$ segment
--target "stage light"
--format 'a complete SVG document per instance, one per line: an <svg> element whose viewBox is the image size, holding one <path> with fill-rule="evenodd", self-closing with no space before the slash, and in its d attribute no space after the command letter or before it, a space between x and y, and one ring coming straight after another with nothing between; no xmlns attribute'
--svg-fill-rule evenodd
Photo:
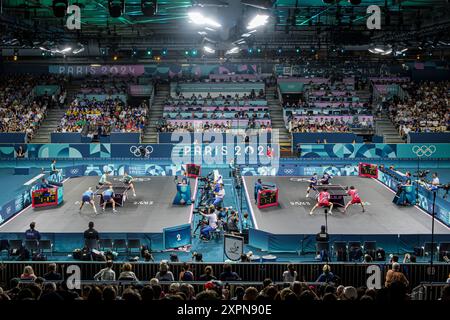
<svg viewBox="0 0 450 320"><path fill-rule="evenodd" d="M203 49L206 53L213 54L215 53L215 50L212 48L208 46L204 46Z"/></svg>
<svg viewBox="0 0 450 320"><path fill-rule="evenodd" d="M301 49L300 48L296 48L296 52L298 55L301 51Z"/></svg>
<svg viewBox="0 0 450 320"><path fill-rule="evenodd" d="M68 1L66 0L53 0L52 5L53 13L55 17L61 18L65 16L66 14L67 9L68 5Z"/></svg>
<svg viewBox="0 0 450 320"><path fill-rule="evenodd" d="M360 5L361 4L361 0L348 0L349 3L353 5Z"/></svg>
<svg viewBox="0 0 450 320"><path fill-rule="evenodd" d="M278 54L281 54L282 52L282 48L281 47L277 49Z"/></svg>
<svg viewBox="0 0 450 320"><path fill-rule="evenodd" d="M17 61L18 60L18 56L16 55L14 55L13 58L14 61Z"/></svg>
<svg viewBox="0 0 450 320"><path fill-rule="evenodd" d="M116 55L114 55L113 58L114 61L117 61L118 60L118 56Z"/></svg>
<svg viewBox="0 0 450 320"><path fill-rule="evenodd" d="M228 50L227 50L225 54L235 54L239 52L241 50L237 47L234 47L230 49Z"/></svg>
<svg viewBox="0 0 450 320"><path fill-rule="evenodd" d="M272 8L275 1L271 0L242 0L241 2L242 4L264 10Z"/></svg>
<svg viewBox="0 0 450 320"><path fill-rule="evenodd" d="M187 57L189 55L189 51L188 50L184 50L186 51L184 52Z"/></svg>
<svg viewBox="0 0 450 320"><path fill-rule="evenodd" d="M152 50L151 49L147 49L146 54L149 56L153 55L152 54Z"/></svg>
<svg viewBox="0 0 450 320"><path fill-rule="evenodd" d="M156 56L155 59L155 60L159 62L161 59L161 57L160 56Z"/></svg>
<svg viewBox="0 0 450 320"><path fill-rule="evenodd" d="M189 19L190 22L198 25L202 25L214 27L218 28L221 27L221 24L217 22L210 18L203 16L200 12L196 11L190 11L189 13L188 11L188 16L190 20Z"/></svg>
<svg viewBox="0 0 450 320"><path fill-rule="evenodd" d="M266 25L268 21L269 17L269 16L264 14L264 15L257 14L249 23L247 26L247 29L250 30L255 29L262 26Z"/></svg>
<svg viewBox="0 0 450 320"><path fill-rule="evenodd" d="M157 0L141 0L141 10L144 16L148 16L149 17L154 16L157 12Z"/></svg>
<svg viewBox="0 0 450 320"><path fill-rule="evenodd" d="M253 48L248 48L248 53L251 54L253 53Z"/></svg>
<svg viewBox="0 0 450 320"><path fill-rule="evenodd" d="M162 51L162 55L167 55L168 52L167 49L163 49Z"/></svg>
<svg viewBox="0 0 450 320"><path fill-rule="evenodd" d="M118 18L123 14L125 7L125 0L109 0L108 3L109 12L110 16L114 18Z"/></svg>
<svg viewBox="0 0 450 320"><path fill-rule="evenodd" d="M261 53L263 51L259 48L257 48L257 53Z"/></svg>
<svg viewBox="0 0 450 320"><path fill-rule="evenodd" d="M73 49L70 47L65 47L65 48L59 51L59 53L67 53L71 51Z"/></svg>

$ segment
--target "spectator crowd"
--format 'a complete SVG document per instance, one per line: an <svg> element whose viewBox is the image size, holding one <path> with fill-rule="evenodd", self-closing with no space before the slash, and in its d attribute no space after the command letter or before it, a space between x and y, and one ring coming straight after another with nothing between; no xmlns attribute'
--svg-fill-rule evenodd
<svg viewBox="0 0 450 320"><path fill-rule="evenodd" d="M27 74L20 74L18 75L8 75L0 76L0 132L6 132L10 133L17 132L25 132L27 136L27 141L32 139L46 115L49 108L62 104L65 100L66 94L64 90L64 85L65 79L59 76L49 75L36 76ZM36 95L33 90L36 85L59 85L62 92L50 95L46 92L40 96Z"/></svg>
<svg viewBox="0 0 450 320"><path fill-rule="evenodd" d="M401 136L405 139L410 132L443 132L450 131L450 81L444 81L442 82L404 83L400 86L409 94L403 101L395 97L389 105L389 117L397 127Z"/></svg>
<svg viewBox="0 0 450 320"><path fill-rule="evenodd" d="M146 282L140 282L133 270L132 264L124 263L117 277L113 268L113 262L108 261L105 267L99 271L89 283L82 283L81 289L69 289L61 274L57 269L57 264L48 264L48 272L40 277L34 274L32 266L26 266L22 274L17 278L11 279L7 288L0 288L0 301L13 300L35 300L52 302L82 300L94 302L123 300L134 302L138 301L167 300L187 301L218 300L269 302L270 301L291 301L310 302L317 301L330 302L335 301L400 302L413 299L410 292L409 283L401 268L400 263L393 263L391 267L387 272L384 286L380 289L374 289L363 286L356 287L341 285L339 276L333 274L330 265L324 265L321 273L315 282L306 282L300 278L292 264L288 265L287 270L283 272L283 282L276 283L270 279L266 279L261 283L246 285L238 274L234 272L231 264L224 264L221 274L214 275L212 266L205 266L202 275L195 275L188 264L184 263L177 277L170 271L170 265L165 261L161 261L159 270L152 279ZM443 286L440 300L450 302L450 274L447 284ZM117 278L121 283L114 282Z"/></svg>
<svg viewBox="0 0 450 320"><path fill-rule="evenodd" d="M115 99L106 99L102 102L95 99L80 99L76 98L70 105L55 132L76 132L81 133L85 129L90 132L94 128L103 134L108 134L111 132L142 132L146 124L148 108L144 102L139 107L132 107L117 98Z"/></svg>

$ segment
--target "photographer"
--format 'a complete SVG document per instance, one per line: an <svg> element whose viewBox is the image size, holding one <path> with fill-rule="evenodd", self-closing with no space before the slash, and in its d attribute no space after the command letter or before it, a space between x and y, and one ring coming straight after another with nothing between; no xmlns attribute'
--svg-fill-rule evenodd
<svg viewBox="0 0 450 320"><path fill-rule="evenodd" d="M226 227L226 231L231 233L235 232L239 233L239 229L238 225L239 221L238 216L236 211L232 211L230 216L228 217Z"/></svg>
<svg viewBox="0 0 450 320"><path fill-rule="evenodd" d="M218 190L216 191L214 191L215 198L214 199L213 205L217 208L217 207L221 207L225 194L224 186L223 184L219 184L219 188L214 190Z"/></svg>
<svg viewBox="0 0 450 320"><path fill-rule="evenodd" d="M199 213L208 220L208 224L205 226L200 230L201 234L201 239L204 240L209 240L210 238L210 232L215 230L217 227L217 215L210 209L208 209L207 213L204 213L200 211Z"/></svg>

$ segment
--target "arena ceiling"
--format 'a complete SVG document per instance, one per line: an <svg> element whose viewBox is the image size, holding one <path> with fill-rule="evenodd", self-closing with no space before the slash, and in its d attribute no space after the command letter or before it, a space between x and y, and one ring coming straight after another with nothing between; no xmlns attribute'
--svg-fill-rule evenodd
<svg viewBox="0 0 450 320"><path fill-rule="evenodd" d="M206 39L216 43L231 43L241 37L249 20L258 13L268 13L270 17L268 24L253 34L250 41L267 43L281 41L287 42L298 41L315 42L324 37L335 42L368 42L368 37L389 35L393 37L403 33L421 29L431 24L448 22L450 14L449 0L362 0L360 5L352 5L346 0L337 1L337 4L326 4L321 0L276 0L269 9L265 10L241 4L246 1L261 2L267 3L268 0L159 0L157 12L154 16L145 16L141 9L141 0L125 0L125 12L118 18L111 17L108 7L108 0L71 0L68 4L78 4L81 9L81 30L74 31L68 30L65 26L67 18L56 18L52 8L53 0L1 0L2 48L9 47L13 38L20 46L29 46L30 42L71 40L86 43L93 41L138 47L147 46L153 43L163 43L167 46L188 43L201 43ZM222 23L221 30L208 31L188 22L188 11L201 4L206 5L200 8ZM366 25L368 5L379 5L383 11L383 32L368 32ZM432 33L438 31L448 36L449 32L435 29ZM210 6L211 2L220 6Z"/></svg>

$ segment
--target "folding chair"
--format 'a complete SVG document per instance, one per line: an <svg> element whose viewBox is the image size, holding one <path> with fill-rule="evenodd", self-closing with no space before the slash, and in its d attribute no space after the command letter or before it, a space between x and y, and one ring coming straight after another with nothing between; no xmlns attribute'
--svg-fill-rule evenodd
<svg viewBox="0 0 450 320"><path fill-rule="evenodd" d="M46 240L40 240L39 243L38 247L40 252L45 253L47 249L47 251L52 255L53 255L53 243L52 245L51 240Z"/></svg>
<svg viewBox="0 0 450 320"><path fill-rule="evenodd" d="M110 239L100 239L99 242L99 246L104 252L106 248L112 250L113 248L113 241Z"/></svg>
<svg viewBox="0 0 450 320"><path fill-rule="evenodd" d="M114 251L119 252L120 249L123 249L123 252L127 252L128 250L127 244L125 239L115 239L113 243L113 249Z"/></svg>
<svg viewBox="0 0 450 320"><path fill-rule="evenodd" d="M333 245L333 252L335 255L337 259L337 261L347 261L347 243L344 241L335 241Z"/></svg>
<svg viewBox="0 0 450 320"><path fill-rule="evenodd" d="M137 249L140 253L141 245L140 239L128 239L128 251L131 255L133 249Z"/></svg>

